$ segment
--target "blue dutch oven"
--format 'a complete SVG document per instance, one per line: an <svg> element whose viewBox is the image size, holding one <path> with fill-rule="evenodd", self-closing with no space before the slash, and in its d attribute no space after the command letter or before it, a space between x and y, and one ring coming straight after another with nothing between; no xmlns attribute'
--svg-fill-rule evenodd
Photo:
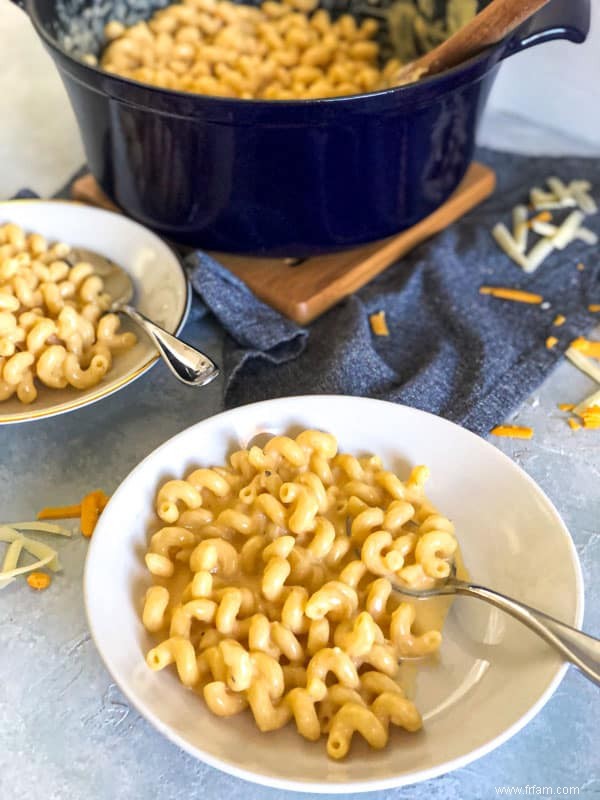
<svg viewBox="0 0 600 800"><path fill-rule="evenodd" d="M132 24L166 3L156 0L19 0L56 63L78 120L90 170L107 195L130 216L176 242L208 249L251 254L304 257L384 238L416 223L440 206L458 185L472 160L478 123L501 60L530 47L556 38L584 42L590 25L590 0L553 0L510 37L450 71L409 86L344 98L296 101L243 100L195 95L157 88L109 74L81 62L82 53L100 51L103 25L112 17ZM353 10L349 0L341 11Z"/></svg>

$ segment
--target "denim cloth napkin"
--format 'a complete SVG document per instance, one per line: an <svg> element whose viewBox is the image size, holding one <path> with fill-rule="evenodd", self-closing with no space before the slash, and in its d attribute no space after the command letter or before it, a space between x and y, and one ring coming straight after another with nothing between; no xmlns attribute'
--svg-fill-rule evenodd
<svg viewBox="0 0 600 800"><path fill-rule="evenodd" d="M442 233L416 248L355 294L306 327L298 326L258 300L239 279L202 251L193 252L185 260L196 295L194 310L197 316L212 312L224 329L223 365L225 407L230 407L279 396L314 393L333 393L368 396L405 404L436 413L483 435L508 417L555 368L570 340L591 330L600 318L587 310L590 304L600 304L600 248L574 242L565 251L555 251L533 275L526 275L497 246L491 236L492 225L501 220L510 227L513 206L527 201L529 189L554 174L566 181L587 178L600 193L600 160L583 158L530 158L480 149L475 156L495 169L498 185L492 197ZM478 294L482 284L521 288L541 294L546 302L541 306L509 302ZM385 309L390 338L373 336L368 315ZM600 213L587 218L584 225L600 235ZM552 321L559 312L568 318L562 327L553 327ZM552 334L560 340L555 349L546 349L546 338ZM71 180L57 196L69 196ZM36 197L27 188L16 197ZM579 261L585 265L583 272L576 269Z"/></svg>
<svg viewBox="0 0 600 800"><path fill-rule="evenodd" d="M225 329L224 347L225 405L229 407L274 397L310 393L337 393L382 398L437 413L482 435L507 418L556 366L569 342L578 335L588 332L600 319L587 310L588 305L600 302L600 250L576 240L565 251L555 251L533 275L526 275L498 248L490 233L494 224L503 220L510 228L512 206L527 201L529 189L554 174L566 181L586 178L600 191L600 161L582 158L528 158L480 149L476 157L495 169L499 183L492 197L441 234L419 246L354 295L339 304L309 326L301 328L258 300L240 280L203 252L191 253L186 259L195 291ZM544 307L500 300L479 294L479 287L484 284L521 288L544 295ZM370 329L369 314L385 309L390 337L375 337ZM600 213L587 218L584 225L600 235ZM560 341L554 350L546 349L546 338L554 334ZM553 320L559 312L568 318L563 327L552 327ZM577 270L578 261L584 263L585 271Z"/></svg>

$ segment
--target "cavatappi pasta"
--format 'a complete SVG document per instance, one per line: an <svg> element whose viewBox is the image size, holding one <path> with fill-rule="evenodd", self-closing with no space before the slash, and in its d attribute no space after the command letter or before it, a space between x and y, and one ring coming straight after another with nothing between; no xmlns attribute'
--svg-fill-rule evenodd
<svg viewBox="0 0 600 800"><path fill-rule="evenodd" d="M378 456L360 457L338 452L336 439L329 434L307 429L294 439L276 435L262 448L255 446L231 454L228 466L196 469L181 480L169 480L160 487L155 501L159 525L151 537L145 561L154 581L143 602L143 624L159 641L147 654L147 665L154 671L174 664L181 682L202 696L212 713L228 718L249 708L260 731L275 731L293 720L300 735L312 741L327 735L327 754L336 760L346 755L357 732L374 748L383 748L388 741L390 724L415 732L421 727L420 713L399 685L400 660L426 656L439 650L441 631L416 614L422 605L403 602L392 591L392 581L425 588L448 575L457 546L452 523L432 506L425 496L426 466L415 467L406 481L384 468Z"/></svg>
<svg viewBox="0 0 600 800"><path fill-rule="evenodd" d="M105 293L102 279L95 273L91 264L81 261L71 264L71 247L63 242L50 244L38 233L28 234L14 223L0 224L0 403L15 395L21 403L31 403L37 399L39 383L54 389L67 388L86 389L98 384L111 367L113 354L131 347L137 340L133 333L119 331L120 321L116 314L106 313L110 305L110 297Z"/></svg>

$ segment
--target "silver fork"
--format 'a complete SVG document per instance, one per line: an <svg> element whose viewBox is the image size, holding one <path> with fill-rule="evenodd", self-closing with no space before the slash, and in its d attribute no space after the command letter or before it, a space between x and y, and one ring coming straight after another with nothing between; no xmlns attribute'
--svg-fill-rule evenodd
<svg viewBox="0 0 600 800"><path fill-rule="evenodd" d="M170 333L146 317L131 304L134 294L134 287L130 276L124 269L107 258L95 252L82 248L76 248L72 251L70 263L82 260L91 263L95 272L103 279L105 289L111 297L110 311L123 313L140 326L148 335L172 374L181 382L190 386L204 386L213 381L219 374L219 369L209 356Z"/></svg>
<svg viewBox="0 0 600 800"><path fill-rule="evenodd" d="M456 567L452 565L450 576L433 589L416 590L399 583L394 584L394 591L418 599L423 599L440 596L459 595L474 597L493 605L520 621L558 651L566 660L572 663L590 680L600 686L600 639L595 638L542 612L490 588L456 578Z"/></svg>

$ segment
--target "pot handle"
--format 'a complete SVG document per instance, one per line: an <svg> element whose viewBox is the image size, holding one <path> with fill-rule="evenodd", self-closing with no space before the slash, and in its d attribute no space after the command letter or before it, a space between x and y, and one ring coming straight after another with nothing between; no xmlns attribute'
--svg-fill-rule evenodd
<svg viewBox="0 0 600 800"><path fill-rule="evenodd" d="M580 43L584 42L590 30L591 0L551 0L551 2L539 11L513 34L507 41L501 58L505 58L529 48L552 40L565 39L575 43Z"/></svg>

